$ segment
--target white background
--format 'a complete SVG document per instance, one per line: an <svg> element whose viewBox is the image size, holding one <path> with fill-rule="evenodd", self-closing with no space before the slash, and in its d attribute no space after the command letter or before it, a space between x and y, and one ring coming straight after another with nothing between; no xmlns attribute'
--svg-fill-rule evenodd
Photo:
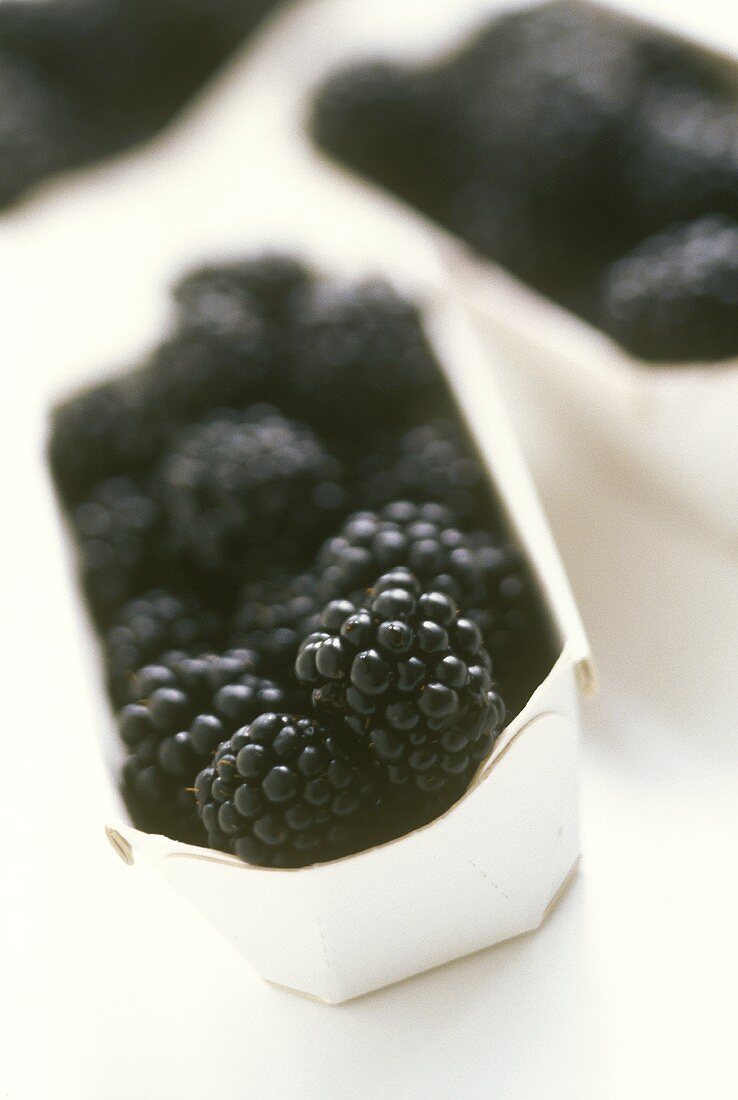
<svg viewBox="0 0 738 1100"><path fill-rule="evenodd" d="M133 1097L498 1097L732 1097L738 1094L735 1058L738 974L736 908L738 736L736 566L727 548L615 465L583 464L582 444L552 437L545 454L528 439L539 482L602 672L602 695L585 709L582 767L583 866L576 881L541 931L339 1008L315 1004L266 985L143 867L124 868L102 835L111 799L97 744L102 715L93 691L84 620L71 587L56 515L42 460L44 413L51 399L104 364L123 363L154 338L165 316L165 286L173 272L205 254L246 248L272 225L302 222L337 248L349 232L410 257L416 245L395 223L391 243L364 228L350 198L323 203L307 176L278 174L291 160L247 105L257 99L246 63L236 65L204 104L155 147L51 186L0 221L2 525L2 779L0 801L2 991L8 1007L0 1042L0 1096L103 1100ZM397 28L419 22L431 36L455 8L452 0L369 5L325 0L312 8L339 11L344 32L386 7ZM647 7L738 49L734 4L652 2ZM287 88L293 74L276 68L262 48L262 65Z"/></svg>

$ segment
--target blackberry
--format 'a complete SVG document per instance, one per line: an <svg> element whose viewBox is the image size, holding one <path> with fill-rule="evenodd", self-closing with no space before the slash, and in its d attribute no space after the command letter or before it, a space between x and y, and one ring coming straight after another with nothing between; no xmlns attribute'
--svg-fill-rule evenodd
<svg viewBox="0 0 738 1100"><path fill-rule="evenodd" d="M716 215L670 228L650 238L609 268L602 281L599 304L599 320L602 327L633 354L651 360L685 361L722 359L738 354L738 222Z"/></svg>
<svg viewBox="0 0 738 1100"><path fill-rule="evenodd" d="M415 504L405 501L394 501L377 512L359 512L349 517L338 535L328 540L317 554L316 567L322 578L320 590L325 599L352 597L367 587L383 572L396 567L406 567L413 571L423 583L446 592L466 609L485 602L485 566L479 552L482 545L496 546L491 535L476 534L473 538L457 528L454 515L448 508L436 503Z"/></svg>
<svg viewBox="0 0 738 1100"><path fill-rule="evenodd" d="M132 700L133 674L142 667L161 660L170 652L179 652L190 657L211 650L220 643L224 628L217 613L211 608L206 608L192 595L176 595L163 589L155 589L135 598L124 605L113 615L110 625L103 636L103 643L108 691L114 705L118 707Z"/></svg>
<svg viewBox="0 0 738 1100"><path fill-rule="evenodd" d="M312 104L310 125L313 138L321 148L429 211L437 207L443 184L439 178L443 169L443 129L431 107L422 74L412 69L381 61L371 61L334 73L319 89Z"/></svg>
<svg viewBox="0 0 738 1100"><path fill-rule="evenodd" d="M81 576L84 591L93 616L99 622L106 622L112 612L138 591L152 583L153 573L151 546L159 511L154 501L129 479L120 477L106 480L95 486L86 501L77 505L72 514L72 521L77 538Z"/></svg>
<svg viewBox="0 0 738 1100"><path fill-rule="evenodd" d="M319 714L342 716L359 737L367 739L388 791L406 791L409 799L446 794L452 801L464 790L479 762L488 754L504 719L504 705L492 685L490 657L484 648L480 630L472 620L460 615L453 600L444 592L425 589L409 570L397 569L384 575L373 585L364 607L342 599L328 603L321 618L323 629L309 636L300 647L295 668L298 679L312 689L313 704Z"/></svg>
<svg viewBox="0 0 738 1100"><path fill-rule="evenodd" d="M241 592L238 607L233 619L231 630L234 643L255 650L266 668L270 669L275 676L283 676L292 671L298 647L301 641L316 628L320 608L318 594L318 578L310 573L297 575L273 573L245 586Z"/></svg>
<svg viewBox="0 0 738 1100"><path fill-rule="evenodd" d="M313 546L342 507L344 496L339 463L327 453L310 428L285 419L271 406L259 405L240 413L221 412L206 422L190 426L176 439L172 451L163 459L158 472L161 499L171 538L196 565L217 577L243 579L259 560L299 560Z"/></svg>
<svg viewBox="0 0 738 1100"><path fill-rule="evenodd" d="M193 787L197 774L211 759L218 745L267 708L283 709L286 700L280 688L256 674L257 658L250 650L234 651L223 654L177 659L166 665L143 668L134 678L133 695L139 701L125 706L118 715L119 732L129 754L123 768L123 790L135 825L148 831L157 831L181 840L204 843L204 836L197 817Z"/></svg>
<svg viewBox="0 0 738 1100"><path fill-rule="evenodd" d="M292 395L297 406L305 409L311 425L339 433L366 433L371 425L417 419L420 410L441 392L442 375L425 336L417 310L388 285L380 281L351 286L324 281L315 285L311 294L305 295L295 319L294 340L295 358L292 380Z"/></svg>
<svg viewBox="0 0 738 1100"><path fill-rule="evenodd" d="M157 452L161 439L165 414L161 409L154 411L148 399L148 394L141 373L134 373L86 388L60 403L52 412L48 451L49 460L56 486L63 501L68 504L81 500L93 484L109 476L122 474L133 476L146 468Z"/></svg>
<svg viewBox="0 0 738 1100"><path fill-rule="evenodd" d="M52 89L47 88L25 65L3 51L0 46L0 100L2 107L0 114L0 205L5 205L13 201L48 172L64 166L73 137L70 132L71 120L64 104L58 101Z"/></svg>
<svg viewBox="0 0 738 1100"><path fill-rule="evenodd" d="M31 5L11 2L0 4L0 84L11 66L25 72L30 91L22 93L25 104L37 113L28 115L29 123L41 138L33 158L15 182L26 186L61 168L93 160L147 138L168 122L277 0L257 0L246 5L234 1L211 5L202 0L102 0L55 0ZM3 99L3 110L11 123L18 96ZM0 192L8 191L14 164L0 187ZM19 136L27 146L28 133Z"/></svg>
<svg viewBox="0 0 738 1100"><path fill-rule="evenodd" d="M288 320L296 297L306 287L311 276L303 264L291 256L267 253L244 261L204 266L189 273L175 286L174 295L181 320L186 324L196 320L206 324L233 313L237 315L245 303L262 316L274 320Z"/></svg>
<svg viewBox="0 0 738 1100"><path fill-rule="evenodd" d="M373 509L397 500L408 500L420 503L433 500L443 503L464 525L488 518L489 506L485 472L458 425L449 419L437 419L409 429L397 439L395 433L386 433L357 462L355 498L366 508Z"/></svg>
<svg viewBox="0 0 738 1100"><path fill-rule="evenodd" d="M175 290L179 325L175 333L154 352L147 373L151 399L158 402L180 421L196 418L212 408L244 406L267 396L275 397L283 387L286 336L276 318L269 316L257 299L231 269L214 268L197 271L179 283Z"/></svg>
<svg viewBox="0 0 738 1100"><path fill-rule="evenodd" d="M646 97L625 137L626 149L622 183L623 216L639 235L649 235L672 224L719 212L738 219L738 101L720 96L708 96L700 89L677 87L657 91Z"/></svg>
<svg viewBox="0 0 738 1100"><path fill-rule="evenodd" d="M196 778L197 807L212 847L232 852L245 861L264 866L292 867L330 860L368 845L371 820L378 802L370 764L365 761L350 730L339 727L324 728L313 719L280 713L264 713L236 732L227 743L219 746L212 765L205 767Z"/></svg>

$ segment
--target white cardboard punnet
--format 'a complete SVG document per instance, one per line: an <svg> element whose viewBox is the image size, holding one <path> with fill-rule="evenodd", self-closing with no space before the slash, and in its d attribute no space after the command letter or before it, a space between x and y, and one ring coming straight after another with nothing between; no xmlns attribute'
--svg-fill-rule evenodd
<svg viewBox="0 0 738 1100"><path fill-rule="evenodd" d="M553 668L515 720L504 730L468 792L442 817L405 837L331 863L286 871L252 867L231 856L141 832L123 820L109 823L106 831L118 854L129 864L143 857L241 952L264 978L327 1002L338 1003L538 927L576 865L579 853L577 822L577 693L591 690L594 678L587 642L561 563L474 335L439 285L422 295L427 332L514 530L530 561L560 638L560 653Z"/></svg>
<svg viewBox="0 0 738 1100"><path fill-rule="evenodd" d="M560 427L580 438L582 462L604 451L634 465L647 491L660 491L675 500L723 539L733 543L738 539L738 462L736 458L736 425L738 421L738 359L720 363L652 364L632 357L606 335L535 292L495 264L481 258L408 205L384 192L408 222L435 240L454 283L477 321L480 336L503 367L500 380L507 398L538 410L542 419L550 408L566 410ZM254 65L292 73L288 89L272 76L273 98L292 101L292 118L282 137L309 145L304 123L306 98L329 72L352 61L380 56L428 59L461 42L473 28L498 13L533 4L533 0L466 0L454 5L408 1L398 13L397 5L380 0L369 8L358 0L315 0L276 25L254 59ZM693 47L709 53L738 80L738 62L694 38ZM323 160L323 170L354 179L357 195L381 189ZM635 20L627 2L596 5ZM676 32L666 15L653 25L667 34ZM341 35L329 33L335 19L340 18Z"/></svg>

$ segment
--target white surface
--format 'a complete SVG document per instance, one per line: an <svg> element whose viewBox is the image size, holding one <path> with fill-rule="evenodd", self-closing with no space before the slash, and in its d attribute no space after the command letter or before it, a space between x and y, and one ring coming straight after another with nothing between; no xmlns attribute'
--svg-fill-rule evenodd
<svg viewBox="0 0 738 1100"><path fill-rule="evenodd" d="M198 142L169 140L159 157L146 153L88 173L0 221L0 349L5 387L0 435L3 503L3 796L0 802L3 874L2 933L5 1050L0 1058L0 1096L84 1100L274 1097L417 1097L592 1098L735 1096L737 805L736 564L679 516L650 500L616 467L582 473L575 451L536 453L536 468L600 665L601 701L588 707L582 782L584 863L578 879L541 931L340 1008L320 1006L264 984L154 877L127 869L114 856L99 827L108 807L79 623L41 459L41 422L50 396L108 361L144 346L164 314L163 277L199 253L247 242L253 217L248 194L290 203L308 218L319 216L300 181L264 186L263 160L232 149L239 112L227 112ZM736 38L733 3L663 3L658 8Z"/></svg>

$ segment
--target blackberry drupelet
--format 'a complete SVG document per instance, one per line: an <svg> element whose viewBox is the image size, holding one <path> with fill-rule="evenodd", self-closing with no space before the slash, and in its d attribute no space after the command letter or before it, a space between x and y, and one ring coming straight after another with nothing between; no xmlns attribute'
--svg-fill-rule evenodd
<svg viewBox="0 0 738 1100"><path fill-rule="evenodd" d="M256 405L240 413L224 411L183 431L159 466L157 482L170 538L185 557L207 573L223 579L244 580L260 564L277 561L301 561L315 547L343 506L345 495L340 464L327 453L314 433L301 423L285 420L273 406Z"/></svg>
<svg viewBox="0 0 738 1100"><path fill-rule="evenodd" d="M437 419L409 429L398 438L395 433L384 433L356 462L354 497L363 509L379 508L393 501L406 500L421 503L433 500L446 505L463 525L487 520L489 512L489 493L484 470L458 425L449 419Z"/></svg>
<svg viewBox="0 0 738 1100"><path fill-rule="evenodd" d="M281 713L264 713L236 732L227 743L220 746L211 765L204 768L196 778L197 807L212 847L232 852L245 861L263 866L294 867L328 860L366 847L370 840L371 823L378 799L371 764L361 751L351 730L336 725L326 729L313 719Z"/></svg>
<svg viewBox="0 0 738 1100"><path fill-rule="evenodd" d="M83 588L93 617L100 623L106 623L113 611L155 580L156 566L152 545L159 514L158 505L128 478L118 477L103 481L94 487L86 501L77 505L71 516L77 540L80 572Z"/></svg>
<svg viewBox="0 0 738 1100"><path fill-rule="evenodd" d="M672 227L648 239L606 271L600 290L599 317L601 326L630 352L645 359L666 361L717 360L738 354L738 222L717 215Z"/></svg>
<svg viewBox="0 0 738 1100"><path fill-rule="evenodd" d="M142 667L163 660L166 654L178 652L189 657L216 650L225 631L219 616L214 609L206 607L194 595L176 595L163 589L156 589L144 593L125 604L113 615L111 622L103 637L103 644L108 692L113 703L117 708L133 700L130 694L134 691L133 674Z"/></svg>
<svg viewBox="0 0 738 1100"><path fill-rule="evenodd" d="M417 309L382 281L351 285L322 280L305 296L294 320L294 364L291 384L296 407L305 409L311 424L319 429L355 437L378 423L411 421L442 392L442 376L424 333Z"/></svg>
<svg viewBox="0 0 738 1100"><path fill-rule="evenodd" d="M193 787L197 774L211 759L218 745L266 709L283 709L286 699L280 688L256 674L257 657L248 650L235 650L224 654L176 659L166 665L145 667L137 673L131 694L139 701L125 706L118 715L119 732L129 754L122 771L123 791L135 824L149 831L158 831L180 840L203 844L204 837L197 817Z"/></svg>
<svg viewBox="0 0 738 1100"><path fill-rule="evenodd" d="M232 643L252 649L258 653L263 666L279 678L285 678L292 673L299 643L317 627L320 608L318 576L310 573L295 575L280 573L272 573L258 580L249 582L240 593L238 606L231 625Z"/></svg>
<svg viewBox="0 0 738 1100"><path fill-rule="evenodd" d="M405 567L413 571L424 584L446 592L466 610L485 602L485 563L479 552L483 546L496 547L493 537L476 531L473 536L461 531L456 525L456 518L449 508L437 503L416 504L406 501L394 501L377 512L357 512L346 521L338 535L328 540L317 554L316 567L322 578L320 589L324 599L351 598L365 589L382 573L396 567Z"/></svg>
<svg viewBox="0 0 738 1100"><path fill-rule="evenodd" d="M488 754L502 725L505 707L492 685L490 657L484 648L480 630L472 620L460 615L453 600L444 592L425 589L409 570L397 569L381 577L371 588L364 607L346 600L331 601L322 613L322 629L308 637L300 647L295 668L298 679L312 690L313 706L328 722L334 714L346 720L358 737L367 740L380 767L384 787L390 792L402 792L411 814L426 794L437 811L439 795L450 805L464 790L480 761Z"/></svg>

